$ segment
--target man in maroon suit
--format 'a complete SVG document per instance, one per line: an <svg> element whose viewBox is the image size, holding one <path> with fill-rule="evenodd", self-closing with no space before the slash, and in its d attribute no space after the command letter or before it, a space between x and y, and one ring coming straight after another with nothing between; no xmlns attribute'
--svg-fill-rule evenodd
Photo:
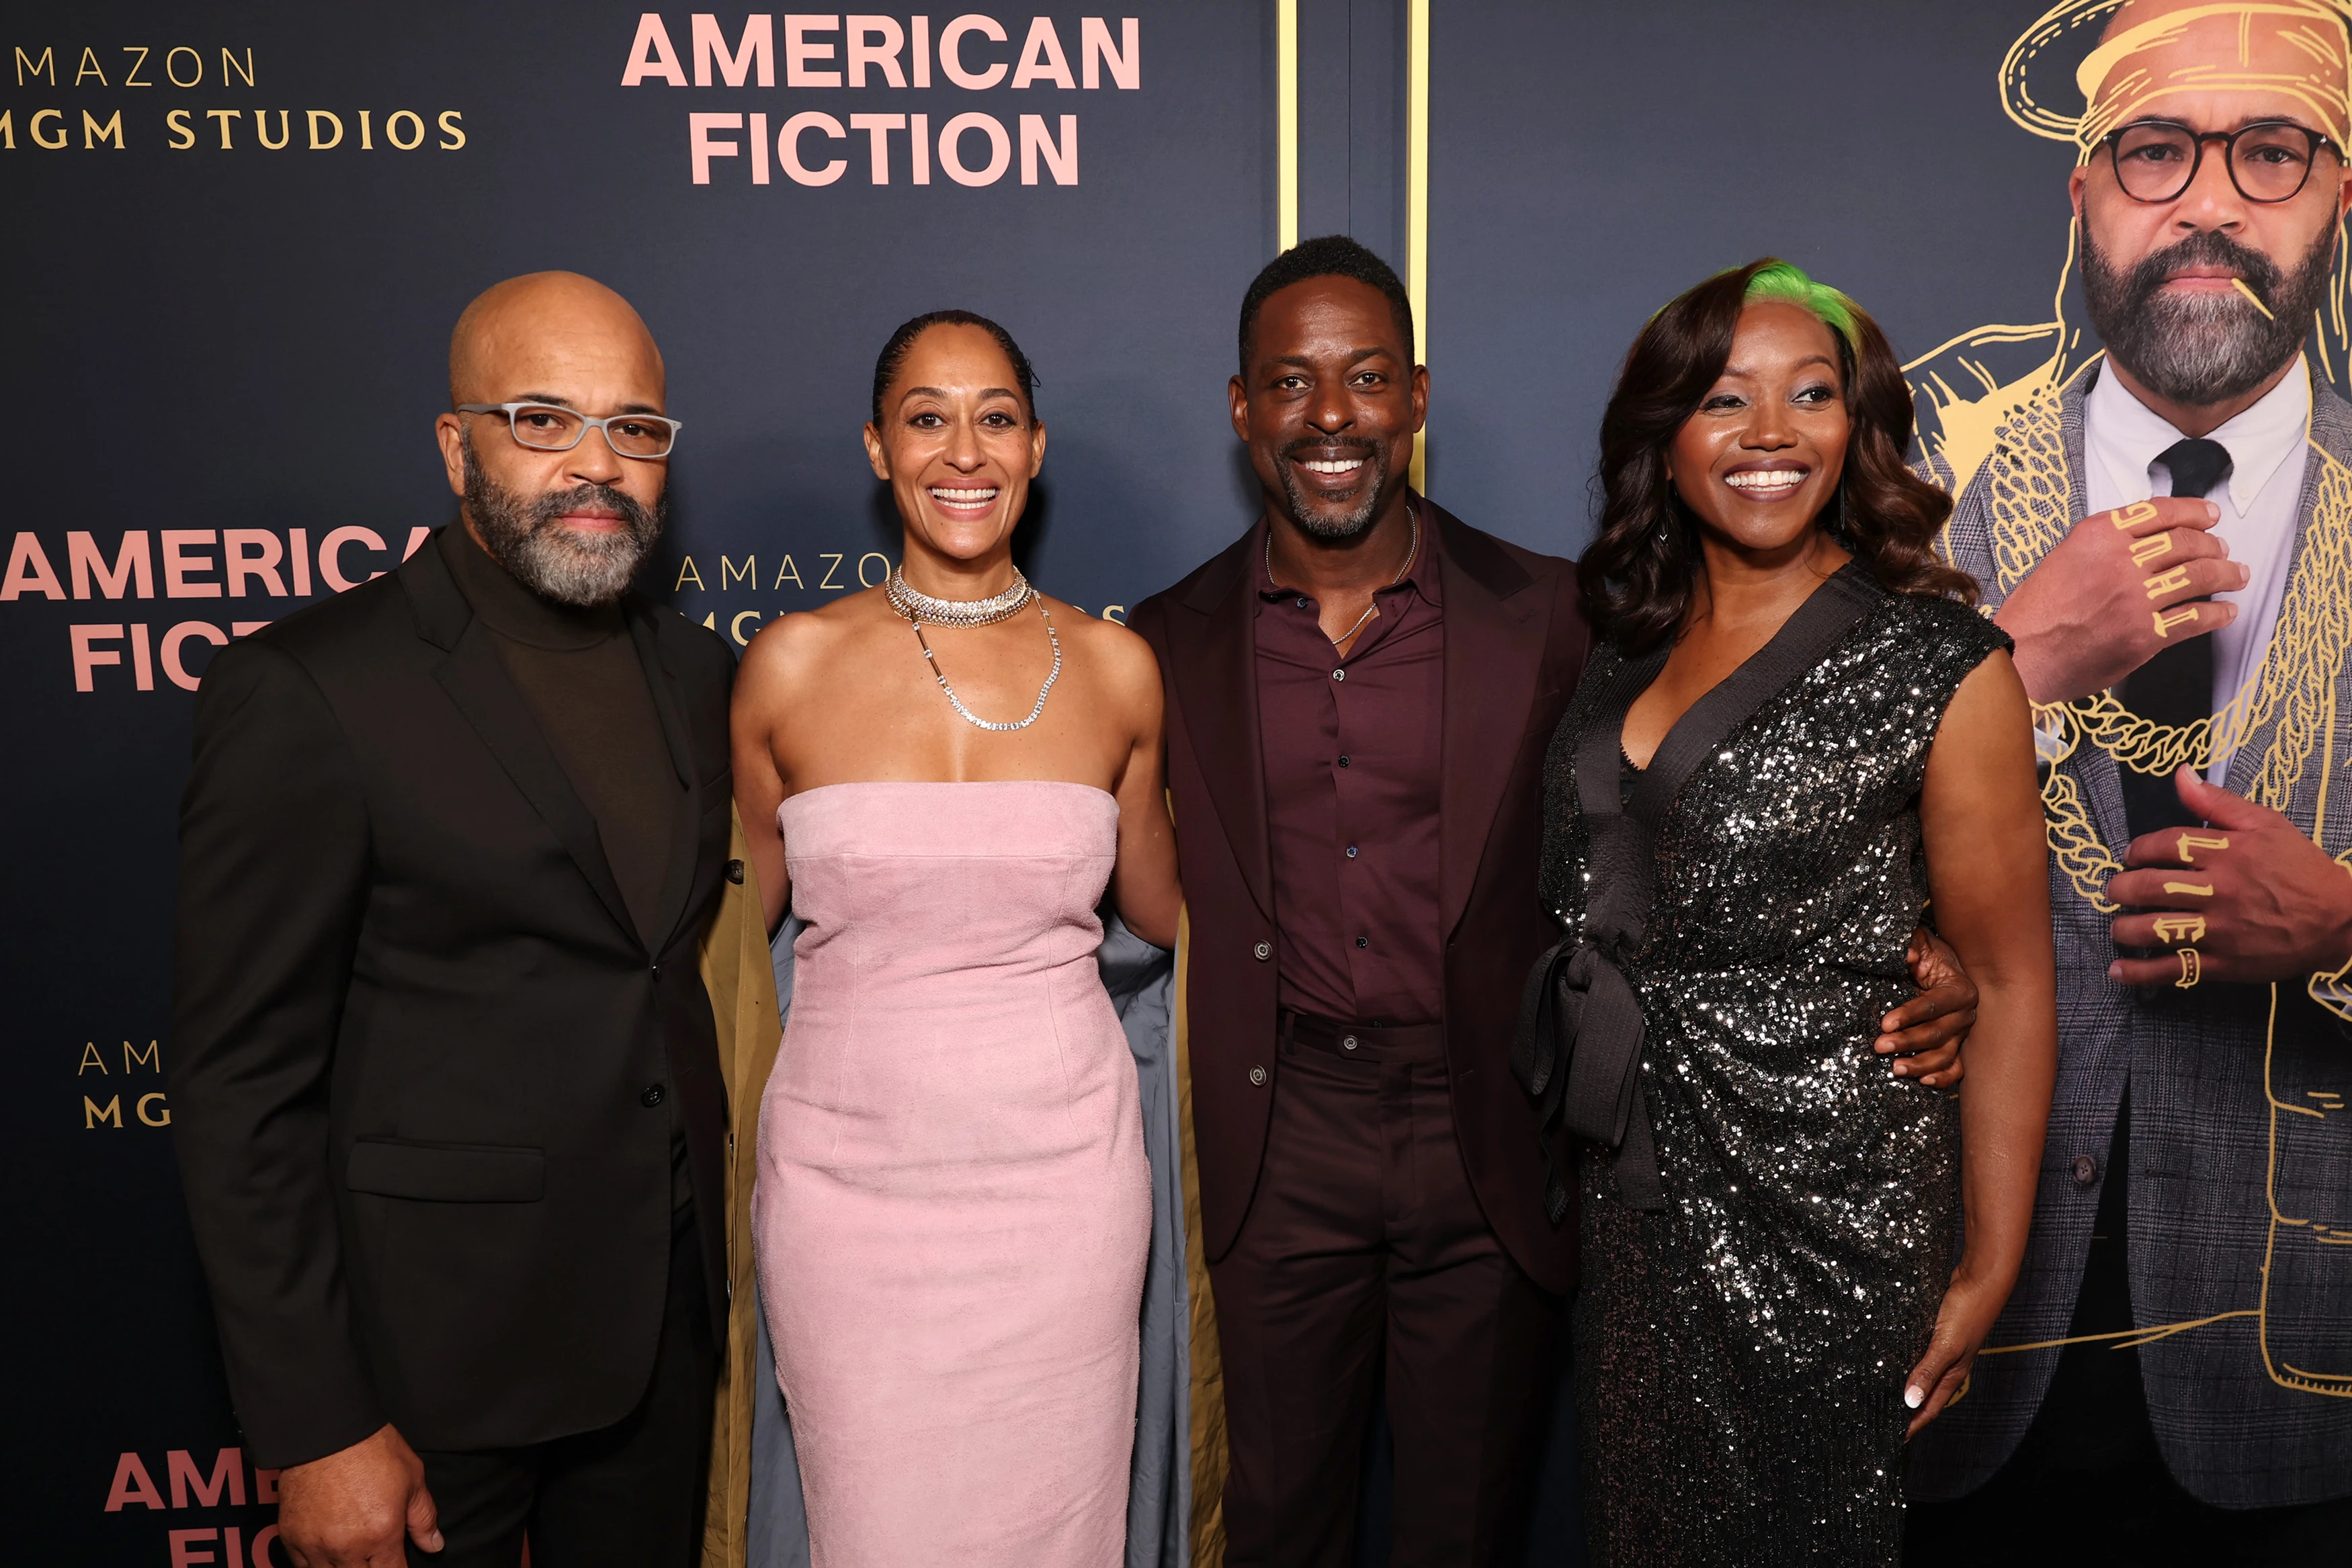
<svg viewBox="0 0 2352 1568"><path fill-rule="evenodd" d="M1157 652L1167 682L1170 777L1190 915L1188 1019L1203 1235L1222 1341L1232 1465L1224 1502L1229 1568L1349 1563L1365 1431L1382 1367L1395 1448L1393 1568L1515 1563L1562 1301L1577 1280L1574 1215L1548 1218L1538 1114L1508 1066L1525 976L1557 935L1537 895L1543 756L1588 648L1573 567L1472 529L1409 488L1406 472L1428 401L1406 294L1391 268L1352 239L1306 241L1266 267L1245 295L1230 410L1265 491L1264 515L1240 540L1130 617ZM1935 1048L1898 1070L1940 1075L1973 1008L1974 991L1958 973L1904 1010L1884 1049Z"/></svg>

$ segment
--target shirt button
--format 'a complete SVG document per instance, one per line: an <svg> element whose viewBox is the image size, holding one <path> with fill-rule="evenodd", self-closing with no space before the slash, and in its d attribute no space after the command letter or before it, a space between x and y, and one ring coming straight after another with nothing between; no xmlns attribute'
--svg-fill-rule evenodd
<svg viewBox="0 0 2352 1568"><path fill-rule="evenodd" d="M1359 1047L1359 1038L1351 1034L1342 1038L1341 1043L1343 1050L1353 1051Z"/></svg>
<svg viewBox="0 0 2352 1568"><path fill-rule="evenodd" d="M1248 1071L1248 1081L1254 1086L1265 1086L1268 1076L1263 1066L1254 1066Z"/></svg>
<svg viewBox="0 0 2352 1568"><path fill-rule="evenodd" d="M1343 754L1338 758L1338 766L1344 768L1350 766L1350 757Z"/></svg>
<svg viewBox="0 0 2352 1568"><path fill-rule="evenodd" d="M2078 1154L2072 1162L2072 1173L2074 1180L2078 1186L2092 1186L2097 1176L2097 1166L2094 1157L2087 1154Z"/></svg>
<svg viewBox="0 0 2352 1568"><path fill-rule="evenodd" d="M646 1108L652 1108L659 1106L665 1099L666 1092L664 1085L657 1082L646 1087L639 1096L640 1103Z"/></svg>
<svg viewBox="0 0 2352 1568"><path fill-rule="evenodd" d="M739 859L731 859L727 862L724 869L727 879L730 883L740 885L745 882L745 862Z"/></svg>
<svg viewBox="0 0 2352 1568"><path fill-rule="evenodd" d="M1357 846L1351 845L1347 847L1346 853L1348 858L1357 858L1359 852Z"/></svg>
<svg viewBox="0 0 2352 1568"><path fill-rule="evenodd" d="M1346 673L1345 668L1334 669L1332 678L1336 681L1344 681Z"/></svg>
<svg viewBox="0 0 2352 1568"><path fill-rule="evenodd" d="M1309 601L1306 598L1302 596L1297 600L1297 605L1301 609L1309 607Z"/></svg>
<svg viewBox="0 0 2352 1568"><path fill-rule="evenodd" d="M1368 936L1360 936L1356 938L1356 946L1360 948L1366 948L1370 946Z"/></svg>
<svg viewBox="0 0 2352 1568"><path fill-rule="evenodd" d="M1272 956L1273 950L1271 943L1260 940L1253 948L1254 956L1260 961L1267 961Z"/></svg>

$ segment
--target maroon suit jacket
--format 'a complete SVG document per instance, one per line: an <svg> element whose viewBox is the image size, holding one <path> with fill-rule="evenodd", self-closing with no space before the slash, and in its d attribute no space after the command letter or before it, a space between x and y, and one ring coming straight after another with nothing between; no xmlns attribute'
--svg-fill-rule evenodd
<svg viewBox="0 0 2352 1568"><path fill-rule="evenodd" d="M1576 1282L1575 1222L1550 1225L1543 1212L1544 1170L1535 1105L1512 1076L1508 1059L1525 980L1534 961L1558 936L1538 894L1544 754L1585 660L1589 642L1571 562L1526 550L1473 528L1423 501L1443 538L1444 639L1441 866L1445 1027L1456 1139L1486 1217L1513 1259L1545 1289L1565 1294ZM1247 535L1175 586L1138 606L1128 622L1154 646L1167 689L1168 768L1190 924L1187 1002L1194 1127L1207 1256L1222 1260L1237 1237L1257 1186L1273 1096L1280 1091L1276 1029L1276 946L1255 676L1254 568Z"/></svg>

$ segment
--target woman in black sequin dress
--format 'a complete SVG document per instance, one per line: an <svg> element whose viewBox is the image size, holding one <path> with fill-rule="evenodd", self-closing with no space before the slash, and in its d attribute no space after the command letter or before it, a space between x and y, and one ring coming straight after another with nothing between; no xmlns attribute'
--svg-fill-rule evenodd
<svg viewBox="0 0 2352 1568"><path fill-rule="evenodd" d="M1603 530L1580 568L1598 645L1549 753L1545 890L1566 939L1531 984L1522 1074L1580 1134L1584 1270L1577 1342L1591 1541L1602 1565L1887 1563L1900 1554L1902 1444L1956 1395L2015 1277L2030 1218L2056 1051L2043 841L2027 703L2000 631L1967 605L1973 584L1937 562L1930 546L1948 502L1904 469L1912 403L1886 340L1858 308L1783 263L1759 262L1691 289L1654 319L1633 349L1603 424ZM1897 1073L1868 1049L1884 1014L1911 993L1905 948L1932 895L1932 917L1982 991L1958 1095ZM1955 1268L1954 1219L1964 1206L1966 1236Z"/></svg>

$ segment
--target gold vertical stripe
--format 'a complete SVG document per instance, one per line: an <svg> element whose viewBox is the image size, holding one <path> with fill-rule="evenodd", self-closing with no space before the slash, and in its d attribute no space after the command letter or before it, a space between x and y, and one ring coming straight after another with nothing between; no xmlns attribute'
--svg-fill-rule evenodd
<svg viewBox="0 0 2352 1568"><path fill-rule="evenodd" d="M715 1396L700 1568L744 1568L747 1553L751 1436L758 1389L753 1371L756 1362L758 1308L750 1201L758 1168L756 1140L760 1104L780 1046L779 1009L760 892L739 815L730 814L730 856L746 868L741 883L722 885L719 910L699 947L699 967L712 1009L729 1117L728 1151L724 1176L729 1288L728 1333Z"/></svg>
<svg viewBox="0 0 2352 1568"><path fill-rule="evenodd" d="M1416 333L1415 363L1427 363L1427 287L1430 0L1408 0L1406 286L1412 310ZM1425 432L1416 434L1411 474L1411 482L1417 490L1426 491Z"/></svg>
<svg viewBox="0 0 2352 1568"><path fill-rule="evenodd" d="M1192 1490L1189 1533L1192 1563L1203 1568L1224 1563L1226 1542L1222 1503L1230 1464L1221 1353L1213 1298L1205 1259L1189 1060L1189 960L1192 943L1188 908L1181 908L1171 1020L1178 1097L1192 1375L1189 1395L1189 1427Z"/></svg>
<svg viewBox="0 0 2352 1568"><path fill-rule="evenodd" d="M1298 241L1297 0L1276 0L1277 141L1277 206L1278 252L1292 248Z"/></svg>

